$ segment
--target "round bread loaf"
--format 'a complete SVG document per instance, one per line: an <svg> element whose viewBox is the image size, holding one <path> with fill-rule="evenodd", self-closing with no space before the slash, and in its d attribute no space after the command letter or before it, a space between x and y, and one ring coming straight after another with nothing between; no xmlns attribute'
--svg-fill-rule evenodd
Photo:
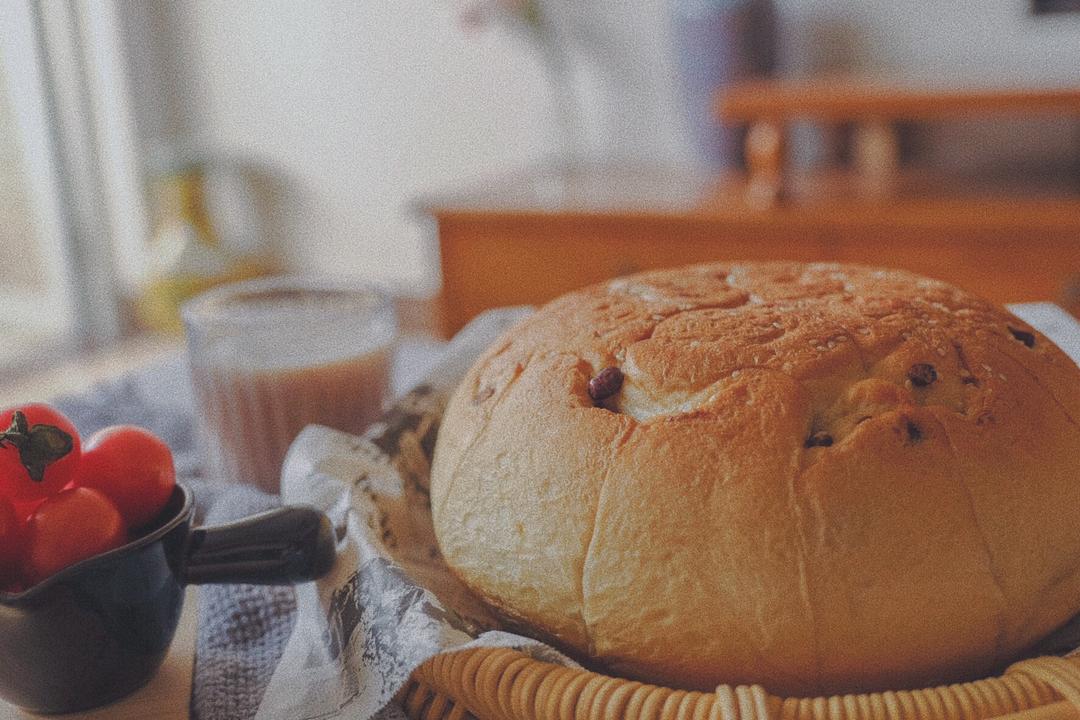
<svg viewBox="0 0 1080 720"><path fill-rule="evenodd" d="M720 683L759 683L775 694L804 695L921 686L983 676L1015 658L1080 610L1080 371L1054 344L1009 313L943 283L902 272L844 265L747 263L705 265L620 278L558 298L506 334L472 367L450 402L439 434L432 474L431 500L437 537L448 564L469 587L516 624L618 675L679 687L712 691Z"/></svg>

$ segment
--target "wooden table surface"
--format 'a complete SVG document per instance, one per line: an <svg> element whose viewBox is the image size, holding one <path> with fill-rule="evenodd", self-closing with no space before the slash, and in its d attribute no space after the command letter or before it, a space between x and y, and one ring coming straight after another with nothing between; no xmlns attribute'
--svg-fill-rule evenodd
<svg viewBox="0 0 1080 720"><path fill-rule="evenodd" d="M85 720L188 720L197 624L197 588L189 587L186 592L185 601L177 632L163 665L147 685L126 698L106 706L85 712L62 715L42 716L24 711L0 701L0 720L22 720L42 717Z"/></svg>

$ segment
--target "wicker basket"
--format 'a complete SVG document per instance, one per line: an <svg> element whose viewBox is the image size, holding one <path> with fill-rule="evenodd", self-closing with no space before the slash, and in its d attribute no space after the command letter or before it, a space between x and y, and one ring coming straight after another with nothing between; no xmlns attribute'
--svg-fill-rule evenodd
<svg viewBox="0 0 1080 720"><path fill-rule="evenodd" d="M787 700L769 695L760 686L721 686L713 693L692 692L659 687L538 661L510 648L479 648L436 656L419 667L399 696L411 720L705 720L980 720L1007 716L1012 720L1077 720L1080 716L1080 658L1041 657L1016 663L1001 677L920 690Z"/></svg>

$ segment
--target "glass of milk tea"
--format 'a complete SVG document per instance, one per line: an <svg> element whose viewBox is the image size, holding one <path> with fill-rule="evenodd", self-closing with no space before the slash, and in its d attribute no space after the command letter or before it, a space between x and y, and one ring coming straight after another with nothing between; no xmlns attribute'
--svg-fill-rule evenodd
<svg viewBox="0 0 1080 720"><path fill-rule="evenodd" d="M217 287L184 304L182 312L196 402L196 419L211 479L250 484L270 493L279 492L282 463L290 443L307 424L318 424L360 434L378 416L389 386L396 322L392 299L372 288L335 281L296 277L275 277Z"/></svg>

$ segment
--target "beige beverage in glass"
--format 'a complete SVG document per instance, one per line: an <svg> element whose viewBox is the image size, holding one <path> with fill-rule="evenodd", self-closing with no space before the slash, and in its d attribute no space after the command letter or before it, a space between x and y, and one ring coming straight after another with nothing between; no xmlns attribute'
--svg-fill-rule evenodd
<svg viewBox="0 0 1080 720"><path fill-rule="evenodd" d="M375 290L327 281L291 278L275 278L244 282L215 289L186 304L183 310L199 428L211 477L252 484L267 492L279 491L281 466L290 443L307 424L319 424L358 434L377 417L389 386L390 365L396 328L392 302Z"/></svg>

